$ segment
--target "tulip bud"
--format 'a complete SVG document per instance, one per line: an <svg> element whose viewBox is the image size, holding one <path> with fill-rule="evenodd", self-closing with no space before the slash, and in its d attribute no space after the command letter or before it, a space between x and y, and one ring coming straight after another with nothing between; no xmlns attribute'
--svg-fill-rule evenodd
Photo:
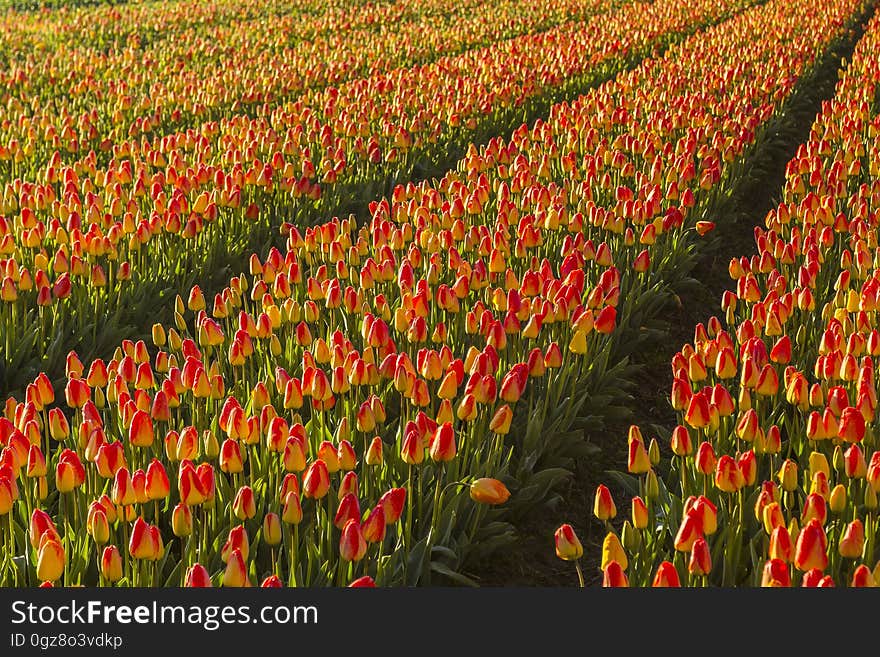
<svg viewBox="0 0 880 657"><path fill-rule="evenodd" d="M110 533L109 522L105 511L102 505L98 502L93 502L89 509L87 519L87 532L91 535L98 546L103 545L108 542Z"/></svg>
<svg viewBox="0 0 880 657"><path fill-rule="evenodd" d="M844 535L841 539L838 547L840 555L845 558L856 559L861 557L865 542L865 533L864 526L861 520L855 519L847 525Z"/></svg>
<svg viewBox="0 0 880 657"><path fill-rule="evenodd" d="M628 563L627 557L619 538L612 532L608 532L603 542L601 567L603 571L612 561L616 562L620 565L621 569L626 570Z"/></svg>
<svg viewBox="0 0 880 657"><path fill-rule="evenodd" d="M398 521L403 511L407 493L406 489L402 488L393 488L382 495L379 502L383 507L385 515L386 524L390 525Z"/></svg>
<svg viewBox="0 0 880 657"><path fill-rule="evenodd" d="M645 479L645 495L648 500L655 500L660 497L659 481L657 475L653 470L649 470L646 474Z"/></svg>
<svg viewBox="0 0 880 657"><path fill-rule="evenodd" d="M188 569L186 573L184 586L188 588L205 588L213 586L210 577L210 576L206 568L198 563L196 563Z"/></svg>
<svg viewBox="0 0 880 657"><path fill-rule="evenodd" d="M343 528L339 544L340 557L344 561L350 562L355 561L359 561L366 555L367 545L360 526L356 519L350 519Z"/></svg>
<svg viewBox="0 0 880 657"><path fill-rule="evenodd" d="M491 478L478 478L472 482L469 488L470 496L472 500L478 503L492 505L499 505L504 503L510 498L510 493L506 486L499 480Z"/></svg>
<svg viewBox="0 0 880 657"><path fill-rule="evenodd" d="M101 567L101 574L105 579L111 583L118 582L123 577L123 564L121 555L118 548L114 545L107 545L102 552L100 567Z"/></svg>
<svg viewBox="0 0 880 657"><path fill-rule="evenodd" d="M845 452L843 457L844 463L844 470L847 476L851 478L862 478L866 476L868 467L861 447L857 444L852 444Z"/></svg>
<svg viewBox="0 0 880 657"><path fill-rule="evenodd" d="M674 454L678 456L685 456L691 454L693 451L693 444L691 440L690 435L686 427L679 425L675 427L672 433L671 440L671 448Z"/></svg>
<svg viewBox="0 0 880 657"><path fill-rule="evenodd" d="M876 586L876 581L872 572L865 564L861 564L854 571L851 583L851 587L872 587Z"/></svg>
<svg viewBox="0 0 880 657"><path fill-rule="evenodd" d="M384 510L382 505L378 504L370 513L364 523L362 529L365 540L369 543L374 543L383 541L385 537L387 524L385 518Z"/></svg>
<svg viewBox="0 0 880 657"><path fill-rule="evenodd" d="M303 477L303 491L306 497L310 498L319 499L323 498L329 490L330 486L330 481L328 468L325 462L319 458L312 462L307 469Z"/></svg>
<svg viewBox="0 0 880 657"><path fill-rule="evenodd" d="M61 544L56 535L41 542L38 552L36 572L37 578L43 582L54 582L58 580L62 577L66 561L66 554Z"/></svg>
<svg viewBox="0 0 880 657"><path fill-rule="evenodd" d="M878 498L877 493L873 487L869 486L865 489L864 501L865 507L870 510L875 510L878 506Z"/></svg>
<svg viewBox="0 0 880 657"><path fill-rule="evenodd" d="M371 441L364 459L366 464L370 466L377 466L383 464L383 441L379 436L375 436Z"/></svg>
<svg viewBox="0 0 880 657"><path fill-rule="evenodd" d="M297 525L302 521L303 513L298 492L291 490L283 497L283 505L281 518L284 523Z"/></svg>
<svg viewBox="0 0 880 657"><path fill-rule="evenodd" d="M628 520L625 520L621 532L621 536L622 542L626 550L633 553L638 551L641 546L641 535Z"/></svg>
<svg viewBox="0 0 880 657"><path fill-rule="evenodd" d="M696 539L692 547L691 552L688 569L690 573L699 576L708 575L712 567L711 556L708 544L704 538L701 537Z"/></svg>
<svg viewBox="0 0 880 657"><path fill-rule="evenodd" d="M609 489L604 484L600 484L597 489L594 501L594 514L599 520L606 521L614 518L617 513L616 507Z"/></svg>
<svg viewBox="0 0 880 657"><path fill-rule="evenodd" d="M651 463L643 442L644 441L638 439L629 441L628 471L633 474L642 474L648 472L651 468Z"/></svg>
<svg viewBox="0 0 880 657"><path fill-rule="evenodd" d="M568 561L574 561L580 559L583 555L583 547L570 524L564 524L556 530L555 535L556 553L559 558Z"/></svg>
<svg viewBox="0 0 880 657"><path fill-rule="evenodd" d="M447 462L452 460L455 456L457 451L454 433L451 422L447 422L437 427L431 440L429 451L431 458L436 462Z"/></svg>
<svg viewBox="0 0 880 657"><path fill-rule="evenodd" d="M281 519L275 512L269 512L264 516L263 527L263 539L269 546L275 546L281 543L282 537Z"/></svg>
<svg viewBox="0 0 880 657"><path fill-rule="evenodd" d="M834 513L840 514L846 509L847 503L847 494L846 487L842 484L837 484L831 492L828 505L830 510Z"/></svg>
<svg viewBox="0 0 880 657"><path fill-rule="evenodd" d="M786 562L780 559L771 559L764 564L761 587L791 587L791 582L789 568Z"/></svg>
<svg viewBox="0 0 880 657"><path fill-rule="evenodd" d="M795 566L802 571L808 571L814 569L824 571L828 564L827 547L827 539L821 524L818 520L810 520L799 533L795 551Z"/></svg>
<svg viewBox="0 0 880 657"><path fill-rule="evenodd" d="M648 509L641 497L632 497L632 524L637 529L645 529L648 525Z"/></svg>
<svg viewBox="0 0 880 657"><path fill-rule="evenodd" d="M672 563L668 561L664 561L659 564L656 574L652 583L652 587L669 588L678 588L681 586L678 572Z"/></svg>
<svg viewBox="0 0 880 657"><path fill-rule="evenodd" d="M793 492L797 487L798 476L797 469L797 465L793 460L787 459L782 465L779 471L778 476L782 488L787 492Z"/></svg>
<svg viewBox="0 0 880 657"><path fill-rule="evenodd" d="M237 518L242 521L253 518L256 513L256 503L253 491L250 486L242 486L237 492L233 502L233 510Z"/></svg>
<svg viewBox="0 0 880 657"><path fill-rule="evenodd" d="M716 456L711 444L704 441L698 447L695 459L697 470L704 475L712 475L716 467Z"/></svg>
<svg viewBox="0 0 880 657"><path fill-rule="evenodd" d="M628 578L626 577L623 566L616 561L610 561L603 570L603 587L608 588L624 588L629 586Z"/></svg>
<svg viewBox="0 0 880 657"><path fill-rule="evenodd" d="M191 511L189 507L183 503L179 503L174 509L172 513L172 530L175 536L180 537L187 537L192 534L193 526L193 520Z"/></svg>
<svg viewBox="0 0 880 657"><path fill-rule="evenodd" d="M141 517L137 517L133 526L129 544L129 552L132 557L136 559L145 559L152 560L157 557L159 546L155 543L151 528Z"/></svg>
<svg viewBox="0 0 880 657"><path fill-rule="evenodd" d="M233 551L238 550L245 561L247 560L250 553L250 544L248 535L244 525L236 525L230 530L226 541L221 549L221 559L227 564Z"/></svg>
<svg viewBox="0 0 880 657"><path fill-rule="evenodd" d="M245 560L240 549L236 548L230 552L227 560L226 567L223 577L223 586L230 587L244 587L249 585L249 582Z"/></svg>
<svg viewBox="0 0 880 657"><path fill-rule="evenodd" d="M355 580L349 584L349 588L375 588L375 582L371 576L366 575Z"/></svg>
<svg viewBox="0 0 880 657"><path fill-rule="evenodd" d="M657 466L660 461L660 451L659 444L656 439L652 438L649 444L648 453L649 459L652 465Z"/></svg>

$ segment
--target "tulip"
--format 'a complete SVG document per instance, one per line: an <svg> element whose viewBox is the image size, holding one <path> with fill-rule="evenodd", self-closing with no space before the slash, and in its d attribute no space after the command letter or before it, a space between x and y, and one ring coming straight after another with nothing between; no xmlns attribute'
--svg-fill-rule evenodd
<svg viewBox="0 0 880 657"><path fill-rule="evenodd" d="M390 525L397 522L401 515L405 504L407 491L403 488L394 488L384 493L380 498L379 503L382 505L385 516L386 524Z"/></svg>
<svg viewBox="0 0 880 657"><path fill-rule="evenodd" d="M612 532L608 532L603 542L602 553L602 563L601 567L604 571L608 564L613 561L618 563L624 571L628 565L628 559L617 535Z"/></svg>
<svg viewBox="0 0 880 657"><path fill-rule="evenodd" d="M471 499L478 503L492 505L499 505L504 503L510 498L510 493L506 486L499 480L490 478L478 478L471 483L469 489Z"/></svg>
<svg viewBox="0 0 880 657"><path fill-rule="evenodd" d="M668 561L662 561L659 565L652 583L652 587L665 588L678 588L681 586L678 572L672 563Z"/></svg>
<svg viewBox="0 0 880 657"><path fill-rule="evenodd" d="M450 461L455 457L457 449L452 423L448 422L438 426L431 439L429 451L432 460L436 462L446 462Z"/></svg>
<svg viewBox="0 0 880 657"><path fill-rule="evenodd" d="M603 569L603 587L610 588L623 588L629 586L628 578L625 573L625 569L622 565L615 561L610 561Z"/></svg>
<svg viewBox="0 0 880 657"><path fill-rule="evenodd" d="M281 518L284 523L297 525L302 521L303 513L298 492L294 491L290 491L283 497L283 505Z"/></svg>
<svg viewBox="0 0 880 657"><path fill-rule="evenodd" d="M865 541L865 535L864 526L860 519L855 519L847 525L844 535L840 540L838 548L841 556L845 558L855 559L861 557Z"/></svg>
<svg viewBox="0 0 880 657"><path fill-rule="evenodd" d="M233 503L233 511L238 519L243 521L254 517L256 513L256 500L252 489L248 486L242 486L236 493Z"/></svg>
<svg viewBox="0 0 880 657"><path fill-rule="evenodd" d="M308 467L303 477L303 492L307 498L321 499L328 493L330 486L329 472L326 463L320 458L312 462Z"/></svg>
<svg viewBox="0 0 880 657"><path fill-rule="evenodd" d="M866 430L865 420L859 409L852 407L848 407L843 409L837 429L837 435L844 441L848 443L859 443L864 439Z"/></svg>
<svg viewBox="0 0 880 657"><path fill-rule="evenodd" d="M594 514L597 519L604 521L615 518L617 511L609 489L601 483L598 487L594 500Z"/></svg>
<svg viewBox="0 0 880 657"><path fill-rule="evenodd" d="M762 587L791 587L791 582L789 568L786 562L779 559L770 558L764 565L762 572Z"/></svg>
<svg viewBox="0 0 880 657"><path fill-rule="evenodd" d="M281 518L275 512L269 512L264 516L263 525L263 539L269 546L275 546L281 543L282 535Z"/></svg>
<svg viewBox="0 0 880 657"><path fill-rule="evenodd" d="M711 571L712 563L708 544L704 538L697 538L692 546L688 569L691 574L700 576L707 575Z"/></svg>
<svg viewBox="0 0 880 657"><path fill-rule="evenodd" d="M778 477L783 489L788 492L793 492L797 487L797 482L798 478L797 471L797 465L792 459L787 459L782 465L778 473Z"/></svg>
<svg viewBox="0 0 880 657"><path fill-rule="evenodd" d="M338 529L342 530L349 520L353 519L359 521L361 516L360 508L357 496L353 493L348 493L340 499L337 511L334 520L334 524Z"/></svg>
<svg viewBox="0 0 880 657"><path fill-rule="evenodd" d="M872 572L865 564L862 564L857 567L853 573L851 584L852 587L872 587L876 586L876 581Z"/></svg>
<svg viewBox="0 0 880 657"><path fill-rule="evenodd" d="M490 422L490 430L494 433L501 435L507 435L510 430L513 418L513 412L509 406L506 403L497 410Z"/></svg>
<svg viewBox="0 0 880 657"><path fill-rule="evenodd" d="M702 524L699 516L695 510L685 515L674 539L674 544L675 550L682 552L690 552L694 543L702 534Z"/></svg>
<svg viewBox="0 0 880 657"><path fill-rule="evenodd" d="M768 554L771 559L780 560L788 564L792 559L794 551L794 547L788 529L781 525L774 528L770 538Z"/></svg>
<svg viewBox="0 0 880 657"><path fill-rule="evenodd" d="M369 543L383 542L386 531L386 523L384 509L382 505L378 504L370 513L364 522L362 528L364 538Z"/></svg>
<svg viewBox="0 0 880 657"><path fill-rule="evenodd" d="M862 478L866 476L867 472L867 463L862 450L858 444L851 444L844 454L844 466L846 475L851 478Z"/></svg>
<svg viewBox="0 0 880 657"><path fill-rule="evenodd" d="M382 440L379 436L375 436L371 441L364 459L365 463L370 466L375 466L383 464L383 444Z"/></svg>
<svg viewBox="0 0 880 657"><path fill-rule="evenodd" d="M710 416L709 401L702 392L698 392L691 397L685 415L685 421L692 427L696 429L701 429L707 427L710 421Z"/></svg>
<svg viewBox="0 0 880 657"><path fill-rule="evenodd" d="M186 504L180 503L173 508L172 517L172 530L175 536L180 537L186 537L191 535L193 530L193 520L190 508Z"/></svg>
<svg viewBox="0 0 880 657"><path fill-rule="evenodd" d="M824 498L820 495L816 493L812 493L807 496L801 514L801 522L805 524L813 519L817 520L820 524L824 525L827 517L827 506Z"/></svg>
<svg viewBox="0 0 880 657"><path fill-rule="evenodd" d="M136 559L145 559L152 560L158 557L159 548L154 539L155 538L151 531L151 526L146 523L141 517L137 517L133 526L129 544L129 554Z"/></svg>
<svg viewBox="0 0 880 657"><path fill-rule="evenodd" d="M141 410L137 410L132 418L129 433L129 441L133 446L140 447L148 447L153 444L154 434L152 420L149 414Z"/></svg>
<svg viewBox="0 0 880 657"><path fill-rule="evenodd" d="M629 444L628 471L633 474L642 474L648 472L651 468L651 463L643 442L640 440L631 440Z"/></svg>
<svg viewBox="0 0 880 657"><path fill-rule="evenodd" d="M834 513L840 514L847 508L847 494L846 487L842 484L838 484L832 490L829 497L828 504L829 509Z"/></svg>
<svg viewBox="0 0 880 657"><path fill-rule="evenodd" d="M233 550L238 550L243 560L248 560L250 545L248 535L244 525L236 525L230 530L226 541L222 547L221 552L221 557L224 563L228 563L228 559Z"/></svg>
<svg viewBox="0 0 880 657"><path fill-rule="evenodd" d="M693 445L688 430L683 426L679 425L675 427L672 433L671 440L671 448L674 454L678 456L685 456L691 454L693 451Z"/></svg>
<svg viewBox="0 0 880 657"><path fill-rule="evenodd" d="M372 577L365 575L355 580L349 584L349 588L375 588L376 584Z"/></svg>
<svg viewBox="0 0 880 657"><path fill-rule="evenodd" d="M828 564L827 545L826 536L821 524L818 520L813 519L808 522L801 531L798 537L795 550L795 566L802 571L817 570L824 571Z"/></svg>
<svg viewBox="0 0 880 657"><path fill-rule="evenodd" d="M102 505L98 502L94 502L89 508L87 519L87 531L93 538L96 544L100 546L108 542L110 533L109 522L105 511Z"/></svg>
<svg viewBox="0 0 880 657"><path fill-rule="evenodd" d="M556 530L555 535L556 553L559 558L568 561L575 561L579 559L583 556L583 547L570 524L564 524Z"/></svg>
<svg viewBox="0 0 880 657"><path fill-rule="evenodd" d="M632 498L631 509L632 523L635 528L640 530L647 528L649 521L649 516L647 507L641 497L636 496Z"/></svg>
<svg viewBox="0 0 880 657"><path fill-rule="evenodd" d="M66 554L59 540L53 537L45 541L42 541L39 549L37 558L36 575L39 580L43 582L55 582L61 578L66 564Z"/></svg>
<svg viewBox="0 0 880 657"><path fill-rule="evenodd" d="M186 461L188 468L182 465L179 470L178 481L178 486L181 502L188 506L193 506L201 504L207 499L207 492L195 469L190 462Z"/></svg>
<svg viewBox="0 0 880 657"><path fill-rule="evenodd" d="M186 573L184 586L188 588L206 588L212 586L210 575L205 567L198 563L196 563L188 569Z"/></svg>
<svg viewBox="0 0 880 657"><path fill-rule="evenodd" d="M146 472L145 492L149 500L159 500L167 498L170 493L170 485L167 474L164 467L160 461L154 458L149 465Z"/></svg>
<svg viewBox="0 0 880 657"><path fill-rule="evenodd" d="M123 575L123 564L121 555L119 549L114 545L109 545L104 548L101 557L100 568L102 577L111 583L115 583L122 579Z"/></svg>
<svg viewBox="0 0 880 657"><path fill-rule="evenodd" d="M262 588L283 588L283 582L278 576L273 574L274 575L267 576L263 581L260 586Z"/></svg>
<svg viewBox="0 0 880 657"><path fill-rule="evenodd" d="M356 519L350 519L343 528L339 544L339 550L341 559L348 562L359 561L366 555L367 545L359 523Z"/></svg>
<svg viewBox="0 0 880 657"><path fill-rule="evenodd" d="M704 441L699 446L695 458L695 463L698 471L702 474L707 476L714 474L716 467L716 458L715 453L710 443Z"/></svg>
<svg viewBox="0 0 880 657"><path fill-rule="evenodd" d="M244 556L239 548L234 548L229 554L226 561L226 567L222 581L223 586L228 587L242 587L249 586L249 580Z"/></svg>
<svg viewBox="0 0 880 657"><path fill-rule="evenodd" d="M715 484L718 489L724 492L731 493L735 492L744 485L745 481L743 475L734 459L730 456L725 454L720 457L716 463L715 480Z"/></svg>

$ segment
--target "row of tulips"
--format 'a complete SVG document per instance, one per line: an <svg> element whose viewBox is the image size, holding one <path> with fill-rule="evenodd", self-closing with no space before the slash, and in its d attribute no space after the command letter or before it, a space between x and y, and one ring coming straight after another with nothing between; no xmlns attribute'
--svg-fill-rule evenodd
<svg viewBox="0 0 880 657"><path fill-rule="evenodd" d="M877 539L880 480L875 370L880 344L877 322L877 230L880 189L880 17L873 18L839 81L834 99L824 104L808 138L788 164L781 202L755 231L756 254L730 260L729 273L737 285L721 297L722 320L715 316L695 328L694 339L673 356L670 401L680 420L670 435L668 459L656 438L647 441L635 426L628 435L628 474L616 478L632 492L631 513L618 533L610 523L618 511L609 489L602 485L596 493L594 515L608 527L602 550L601 567L605 586L873 586L880 582L880 546ZM570 524L556 531L557 555L577 563L584 550Z"/></svg>
<svg viewBox="0 0 880 657"><path fill-rule="evenodd" d="M615 169L613 152L639 124L623 117L651 114L660 102L674 142L657 153L696 152L697 127L710 124L716 111L753 127L748 137L729 120L735 162L792 90L766 81L805 73L862 7L853 0L815 11L805 2L769 2L701 35L553 115L553 120L471 152L459 169L434 184L410 184L371 206L371 220L360 228L352 217L301 230L287 224L288 248L250 259L250 274L238 276L211 299L198 287L176 302L173 325L153 327L152 345L126 340L108 362L68 356L63 405L46 375L35 377L21 402L8 398L1 427L7 583L227 583L347 584L365 577L380 584L429 583L433 575L468 583L459 569L464 559L509 540L508 527L475 502L505 504L511 487L524 500L561 474L546 466L582 437L571 428L594 379L612 368L610 347L621 317L631 318L655 248L673 255L689 213L713 187L715 178L677 177L680 197L652 210L648 241L593 204L621 176L636 176L634 166ZM578 126L584 132L577 151L561 155L557 144ZM655 84L658 74L677 95L664 96ZM722 70L715 82L696 74ZM73 531L85 517L87 534Z"/></svg>
<svg viewBox="0 0 880 657"><path fill-rule="evenodd" d="M80 11L7 14L0 30L11 64L2 77L9 98L0 112L0 120L7 120L0 137L6 159L37 158L30 166L41 167L54 150L80 157L92 150L106 150L131 137L163 135L234 114L261 114L266 106L298 99L302 94L354 79L428 62L514 37L559 26L610 10L618 0L570 0L560 3L536 0L513 4L508 0L456 3L445 1L369 4L361 13L310 1L298 7L272 0L256 2L164 2L84 9ZM14 168L19 175L27 175L28 162Z"/></svg>
<svg viewBox="0 0 880 657"><path fill-rule="evenodd" d="M660 0L651 4L635 3L586 23L508 41L432 64L378 75L317 93L312 104L301 101L278 106L267 117L234 116L151 141L127 139L113 146L114 157L103 166L96 150L68 165L58 150L46 162L36 155L22 163L38 167L27 180L8 178L0 202L0 259L0 323L9 360L5 388L20 387L37 373L34 354L57 366L74 341L87 339L99 344L103 327L94 318L108 316L107 327L145 319L123 315L126 308L144 308L169 287L183 291L197 281L194 272L220 270L231 256L260 248L281 219L307 224L350 203L350 198L375 198L373 183L384 186L387 176L407 175L420 163L441 161L478 131L495 131L568 89L604 78L635 56L741 8L745 0L711 1ZM632 25L651 26L633 32ZM64 327L60 336L51 327Z"/></svg>

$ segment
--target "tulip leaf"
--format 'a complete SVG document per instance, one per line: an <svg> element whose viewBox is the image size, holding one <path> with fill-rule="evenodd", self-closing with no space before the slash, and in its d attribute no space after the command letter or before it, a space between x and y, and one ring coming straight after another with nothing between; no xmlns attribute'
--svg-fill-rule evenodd
<svg viewBox="0 0 880 657"><path fill-rule="evenodd" d="M431 570L447 577L457 583L472 587L479 587L478 583L472 579L458 572L451 569L443 563L436 561L432 561L430 565Z"/></svg>
<svg viewBox="0 0 880 657"><path fill-rule="evenodd" d="M408 586L416 586L422 578L428 541L428 537L422 538L422 540L415 544L410 552L407 563L406 582Z"/></svg>
<svg viewBox="0 0 880 657"><path fill-rule="evenodd" d="M435 553L443 555L448 557L453 560L457 560L458 556L455 551L445 546L440 545L436 545L431 548L432 555Z"/></svg>
<svg viewBox="0 0 880 657"><path fill-rule="evenodd" d="M181 570L184 562L178 560L167 577L164 582L164 587L178 587L181 581Z"/></svg>

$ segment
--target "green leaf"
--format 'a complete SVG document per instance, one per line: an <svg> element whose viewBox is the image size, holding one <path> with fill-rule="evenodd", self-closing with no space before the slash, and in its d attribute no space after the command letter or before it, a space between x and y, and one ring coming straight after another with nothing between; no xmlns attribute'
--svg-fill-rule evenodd
<svg viewBox="0 0 880 657"><path fill-rule="evenodd" d="M478 587L479 585L476 581L458 572L451 569L443 563L436 561L432 561L430 565L431 570L447 577L457 583L472 587Z"/></svg>

